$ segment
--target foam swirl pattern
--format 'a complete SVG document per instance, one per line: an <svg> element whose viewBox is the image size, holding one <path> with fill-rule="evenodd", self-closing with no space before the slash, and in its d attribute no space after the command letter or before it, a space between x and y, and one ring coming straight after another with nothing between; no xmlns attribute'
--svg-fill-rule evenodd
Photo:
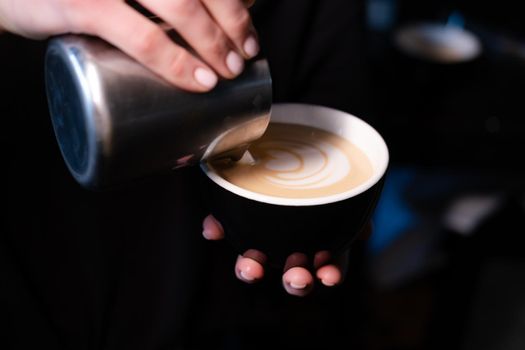
<svg viewBox="0 0 525 350"><path fill-rule="evenodd" d="M351 167L349 160L342 151L331 144L327 142L320 142L317 144L308 144L297 141L293 142L268 142L260 144L261 149L266 150L266 154L261 160L261 166L266 170L265 180L277 186L281 186L298 190L303 189L321 188L333 185L345 178L350 173Z"/></svg>
<svg viewBox="0 0 525 350"><path fill-rule="evenodd" d="M311 127L277 123L272 123L263 137L252 144L250 150L256 162L255 164L242 164L223 161L212 165L221 176L232 184L248 190L272 196L292 198L315 198L347 191L359 185L372 176L372 165L364 153L358 148L347 140L334 134Z"/></svg>

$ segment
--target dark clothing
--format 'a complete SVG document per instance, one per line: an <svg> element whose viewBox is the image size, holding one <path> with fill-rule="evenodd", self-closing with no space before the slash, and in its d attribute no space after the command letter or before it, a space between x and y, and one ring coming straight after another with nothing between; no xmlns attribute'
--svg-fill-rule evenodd
<svg viewBox="0 0 525 350"><path fill-rule="evenodd" d="M275 102L294 101L320 104L334 107L359 115L365 110L366 82L364 28L364 9L360 1L331 0L327 1L261 1L256 4L256 15L254 20L259 31L263 51L267 55L272 72Z"/></svg>
<svg viewBox="0 0 525 350"><path fill-rule="evenodd" d="M279 283L280 271L269 271L266 280L259 286L247 286L236 280L233 274L235 254L226 243L209 243L201 238L201 221L207 213L200 200L198 169L183 169L166 176L156 176L134 186L102 193L88 192L75 183L64 165L53 134L47 110L42 70L45 44L3 34L0 38L0 69L2 80L0 86L1 148L4 211L0 228L0 314L8 326L0 332L0 349L146 349L219 347L238 348L263 346L276 342L276 337L293 334L304 336L306 340L295 338L289 345L305 348L331 343L328 334L339 336L333 341L344 340L351 324L342 322L352 297L344 288L302 300L286 296ZM362 11L357 2L345 0L315 1L304 0L276 1L259 1L253 10L263 49L270 62L274 84L275 101L297 101L327 105L359 114L363 107L365 71L361 53L361 31Z"/></svg>

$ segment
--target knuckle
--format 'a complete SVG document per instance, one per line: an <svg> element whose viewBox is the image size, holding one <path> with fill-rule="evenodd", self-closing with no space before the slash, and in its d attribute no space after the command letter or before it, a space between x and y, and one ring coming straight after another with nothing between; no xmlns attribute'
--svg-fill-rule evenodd
<svg viewBox="0 0 525 350"><path fill-rule="evenodd" d="M229 21L228 26L231 32L236 36L242 36L249 28L251 24L251 18L248 12L246 11L242 11L238 16L233 18Z"/></svg>
<svg viewBox="0 0 525 350"><path fill-rule="evenodd" d="M180 16L191 16L196 13L197 10L199 5L200 5L199 1L193 0L174 0L169 3L169 11Z"/></svg>
<svg viewBox="0 0 525 350"><path fill-rule="evenodd" d="M147 62L152 60L156 55L156 51L158 47L160 37L163 33L157 28L150 29L146 29L136 37L134 41L135 45L134 49L136 53L142 60Z"/></svg>
<svg viewBox="0 0 525 350"><path fill-rule="evenodd" d="M175 78L180 80L185 77L189 66L189 62L191 58L189 53L184 50L176 50L173 55L169 69L170 69L170 75Z"/></svg>
<svg viewBox="0 0 525 350"><path fill-rule="evenodd" d="M216 57L221 57L225 55L228 51L227 42L226 36L220 30L216 30L211 34L209 35L209 39L206 44L205 49L207 54Z"/></svg>

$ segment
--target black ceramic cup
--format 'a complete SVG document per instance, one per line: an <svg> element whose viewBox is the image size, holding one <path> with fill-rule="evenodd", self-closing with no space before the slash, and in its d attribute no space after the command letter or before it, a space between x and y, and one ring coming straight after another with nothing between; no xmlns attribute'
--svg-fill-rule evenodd
<svg viewBox="0 0 525 350"><path fill-rule="evenodd" d="M248 249L256 249L266 253L269 265L282 266L289 254L299 252L312 256L318 251L327 250L336 256L347 248L360 232L370 219L380 195L389 160L388 148L380 134L372 127L361 119L344 112L325 107L302 104L277 104L272 107L271 122L277 122L310 126L334 133L347 139L363 151L372 163L373 174L366 182L348 191L316 198L288 198L263 195L234 185L220 176L205 163L200 164L204 174L204 195L211 212L221 223L225 230L226 238L241 255Z"/></svg>

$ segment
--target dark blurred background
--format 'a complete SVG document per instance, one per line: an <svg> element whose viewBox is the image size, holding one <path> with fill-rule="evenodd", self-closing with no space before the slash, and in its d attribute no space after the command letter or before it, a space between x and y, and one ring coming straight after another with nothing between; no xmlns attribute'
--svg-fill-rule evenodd
<svg viewBox="0 0 525 350"><path fill-rule="evenodd" d="M506 0L495 2L456 1L366 0L366 33L372 85L368 111L390 146L393 163L375 219L376 229L366 248L366 268L368 315L366 349L523 349L525 345L525 256L519 243L524 230L522 219L525 209L523 156L525 129L523 114L523 93L525 86L525 27L520 2ZM414 56L397 44L396 37L405 28L423 22L464 29L479 41L482 50L472 59L455 63L441 63L431 59Z"/></svg>
<svg viewBox="0 0 525 350"><path fill-rule="evenodd" d="M310 15L329 24L331 16L343 16L347 10L352 34L335 70L342 69L341 82L335 74L325 77L316 56L288 57L282 52L304 44L293 31L303 14L289 15L300 0L271 5L271 1L256 3L256 25L264 28L267 19L281 24L260 32L261 42L273 64L276 101L303 101L339 107L367 120L384 135L391 152L391 163L382 197L374 218L374 232L369 240L356 242L351 249L349 269L345 282L333 290L318 287L311 297L301 299L290 297L279 287L281 272L270 270L259 287L244 285L233 277L234 252L224 243L201 243L207 263L206 278L188 278L198 285L188 305L189 316L182 325L183 345L165 344L164 348L270 349L284 347L302 349L344 348L377 350L448 349L525 350L525 255L519 242L524 234L525 192L523 93L525 89L525 20L519 1L501 0L497 2L461 1L374 0L342 1L339 13L315 12L331 1L311 1ZM92 196L83 195L68 176L58 153L47 116L33 114L33 110L46 110L40 59L46 44L1 37L2 72L8 84L1 84L2 156L11 172L3 187L13 195L22 189L28 199L37 194L52 195L49 183L65 183L72 194L55 199L71 202L74 195L90 199L79 207L80 212L96 201ZM1 338L6 344L51 343L65 334L59 332L76 326L63 320L46 328L47 314L34 317L33 306L13 297L39 292L38 286L12 274L19 268L15 254L9 251L13 237L6 235L1 253L8 283L1 305L14 314L4 313L11 328ZM396 44L396 37L405 28L425 22L468 31L480 44L480 53L465 61L445 63L411 54ZM105 339L120 331L125 339L140 339L142 328L125 328L120 320L144 316L143 323L153 327L147 316L163 323L162 335L167 339L175 338L167 324L170 304L159 299L159 309L138 313L143 299L129 294L112 328L95 329L89 334ZM141 267L140 243L132 243L137 236L126 237L129 259ZM336 26L326 26L326 32L307 33L322 49ZM150 275L145 264L135 276L121 261L122 270L110 271L118 276L128 272L130 279ZM51 165L62 172L56 181L34 172ZM79 335L80 348L120 348L104 341L85 344ZM119 240L99 252L100 245L88 246L85 251L111 255ZM12 187L19 172L25 182L34 184L25 188ZM62 305L65 310L82 298L68 295ZM279 16L270 17L271 6L280 8ZM105 265L95 265L93 275L99 270L106 274ZM31 166L23 159L33 154L35 166ZM16 51L27 59L8 59ZM43 199L32 206L47 206ZM140 285L141 291L149 289L146 283ZM80 283L71 290L84 290ZM111 200L102 210L111 209ZM26 96L39 96L29 102ZM19 206L27 205L22 196ZM421 39L418 44L432 45ZM346 79L349 71L355 79ZM305 81L295 77L309 76Z"/></svg>

